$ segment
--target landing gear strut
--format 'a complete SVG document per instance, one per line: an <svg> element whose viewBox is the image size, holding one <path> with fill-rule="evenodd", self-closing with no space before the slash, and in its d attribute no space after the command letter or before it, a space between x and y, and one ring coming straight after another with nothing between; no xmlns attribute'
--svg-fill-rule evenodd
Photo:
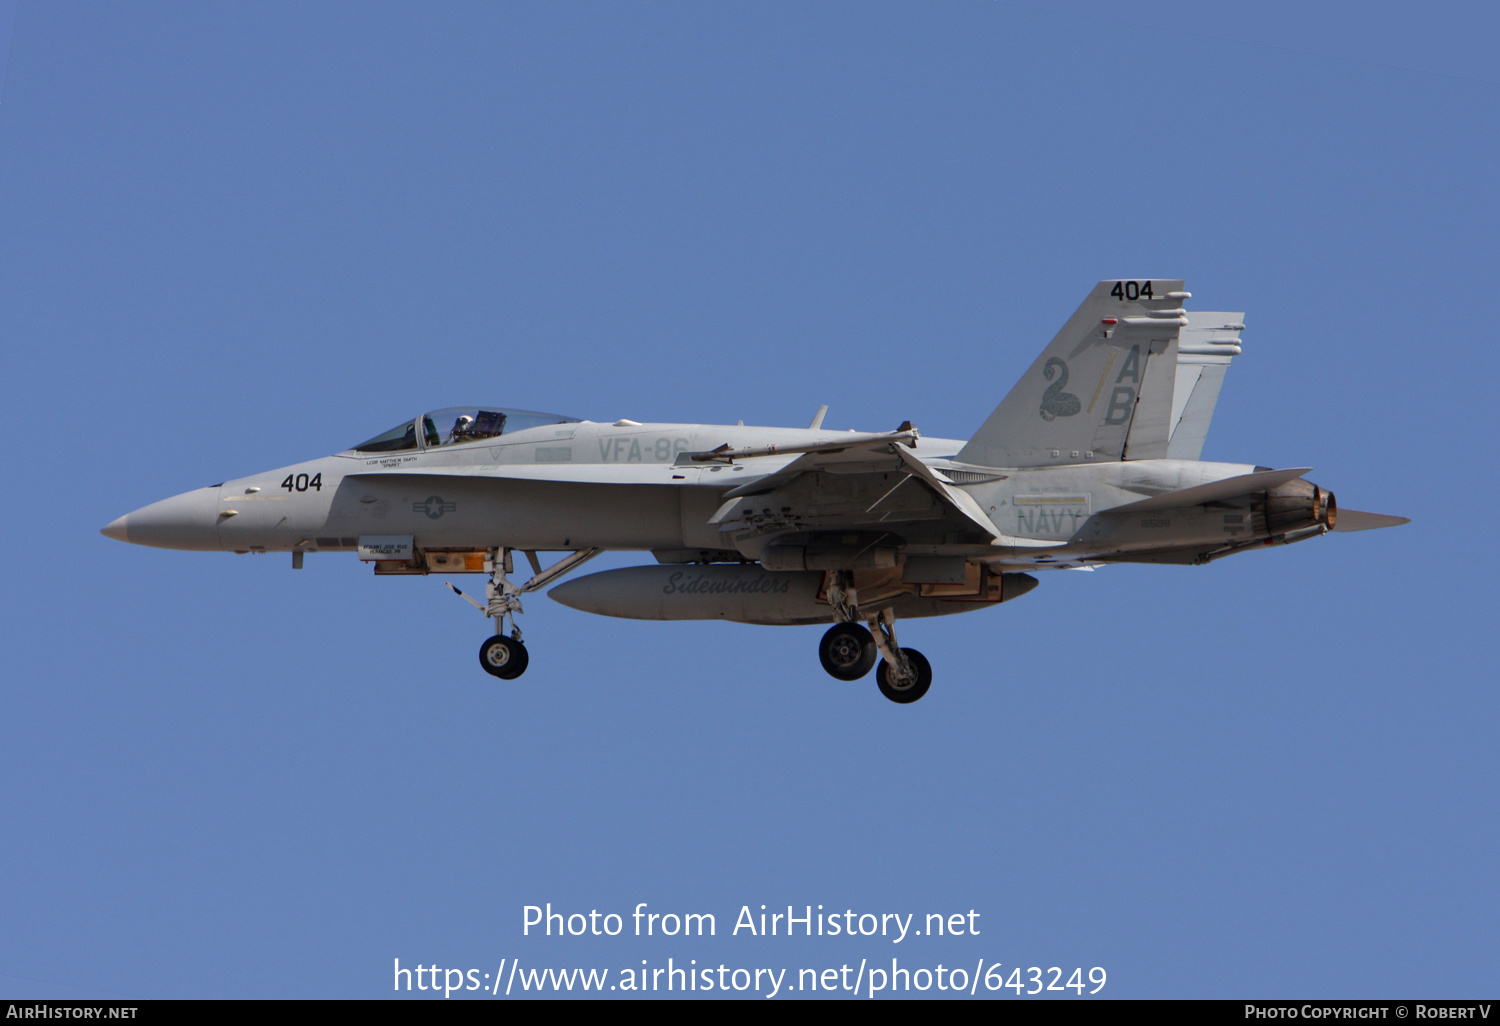
<svg viewBox="0 0 1500 1026"><path fill-rule="evenodd" d="M534 572L533 576L520 587L512 583L507 576L513 571L512 550L507 548L486 549L483 569L490 576L486 586L486 604L481 604L450 583L445 582L449 588L494 621L494 635L482 644L479 655L481 665L487 673L505 680L515 679L525 672L530 660L516 618L522 611L521 595L546 586L603 551L597 547L574 551L545 570L541 567L535 551L523 550ZM511 624L509 636L505 636L504 625L508 616Z"/></svg>
<svg viewBox="0 0 1500 1026"><path fill-rule="evenodd" d="M523 674L529 663L529 655L523 643L522 634L515 617L523 611L521 600L522 589L513 584L507 576L513 569L511 550L502 548L486 550L484 569L490 576L486 586L486 604L482 605L449 583L448 587L495 620L495 634L482 644L479 654L480 663L485 671L498 678L512 680ZM511 629L509 637L504 636L505 617L510 617Z"/></svg>
<svg viewBox="0 0 1500 1026"><path fill-rule="evenodd" d="M893 702L908 704L916 701L925 695L932 681L932 671L929 663L919 651L909 648L899 648L896 643L893 611L888 606L871 623L875 643L883 657L876 674L878 686L882 694Z"/></svg>
<svg viewBox="0 0 1500 1026"><path fill-rule="evenodd" d="M519 677L527 667L529 659L516 618L523 610L520 598L521 590L510 582L507 575L513 569L510 549L490 549L486 554L484 569L490 576L486 586L487 603L484 613L495 620L495 635L481 646L480 663L486 671L499 678L509 680ZM504 636L504 625L507 615L512 623L509 638Z"/></svg>
<svg viewBox="0 0 1500 1026"><path fill-rule="evenodd" d="M819 659L825 671L838 680L853 681L865 676L875 664L878 653L871 633L858 623L860 617L852 571L835 571L828 585L828 598L838 622L826 632L819 645Z"/></svg>

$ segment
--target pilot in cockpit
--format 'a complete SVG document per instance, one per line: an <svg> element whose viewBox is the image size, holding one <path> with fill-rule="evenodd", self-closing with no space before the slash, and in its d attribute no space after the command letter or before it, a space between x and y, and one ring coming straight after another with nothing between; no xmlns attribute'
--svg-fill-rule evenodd
<svg viewBox="0 0 1500 1026"><path fill-rule="evenodd" d="M470 441L480 436L474 431L475 417L465 414L456 419L447 439L447 444Z"/></svg>

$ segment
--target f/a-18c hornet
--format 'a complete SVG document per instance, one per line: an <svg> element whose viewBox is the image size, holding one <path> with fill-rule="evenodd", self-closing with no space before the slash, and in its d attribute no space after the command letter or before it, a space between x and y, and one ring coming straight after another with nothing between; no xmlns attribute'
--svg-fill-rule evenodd
<svg viewBox="0 0 1500 1026"><path fill-rule="evenodd" d="M448 409L417 416L341 453L176 495L117 518L102 533L122 541L176 549L290 553L297 568L308 552L353 551L379 574L486 574L484 603L448 585L495 622L479 653L483 670L505 680L521 676L530 660L516 621L523 595L549 585L604 550L641 550L657 563L590 574L552 588L548 595L567 606L603 615L651 620L722 619L761 625L832 624L818 645L821 664L835 679L858 680L875 667L880 692L898 704L917 701L930 687L933 672L922 653L896 644L896 619L969 612L1017 598L1037 586L1035 571L1123 563L1203 564L1245 550L1409 522L1401 517L1338 509L1332 493L1304 479L1310 468L1281 469L1198 460L1224 376L1240 348L1243 314L1186 312L1183 281L1140 279L1101 281L969 441L923 438L911 423L877 433L822 430L825 405L806 429L585 420L491 406ZM524 554L533 575L513 584L514 552ZM545 569L538 553L566 553Z"/></svg>

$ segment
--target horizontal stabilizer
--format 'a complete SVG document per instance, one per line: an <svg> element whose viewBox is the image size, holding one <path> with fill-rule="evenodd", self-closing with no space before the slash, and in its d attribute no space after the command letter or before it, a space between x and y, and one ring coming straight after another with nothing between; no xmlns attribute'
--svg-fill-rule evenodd
<svg viewBox="0 0 1500 1026"><path fill-rule="evenodd" d="M1336 515L1334 532L1352 532L1404 525L1410 522L1410 518L1346 509L1339 509Z"/></svg>
<svg viewBox="0 0 1500 1026"><path fill-rule="evenodd" d="M1166 493L1114 508L1111 512L1128 512L1187 507L1215 501L1227 500L1255 492L1266 491L1311 472L1311 468L1292 468L1287 470L1264 471L1227 478L1207 484Z"/></svg>

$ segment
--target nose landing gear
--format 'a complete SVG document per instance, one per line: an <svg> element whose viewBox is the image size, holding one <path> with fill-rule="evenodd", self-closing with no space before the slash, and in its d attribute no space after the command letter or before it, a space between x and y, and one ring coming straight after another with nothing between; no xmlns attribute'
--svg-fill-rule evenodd
<svg viewBox="0 0 1500 1026"><path fill-rule="evenodd" d="M479 659L484 671L505 681L521 677L529 665L529 657L516 618L523 610L520 595L546 586L602 551L597 548L577 550L543 571L534 551L524 551L535 573L526 583L518 587L509 580L508 574L513 572L512 549L493 548L485 551L484 571L490 575L486 587L486 604L481 604L450 583L445 582L452 591L469 602L494 621L494 634L481 645ZM511 624L509 636L505 636L504 625L508 616Z"/></svg>
<svg viewBox="0 0 1500 1026"><path fill-rule="evenodd" d="M491 576L486 585L487 604L483 612L495 620L495 635L483 643L480 652L480 662L485 671L504 680L514 679L523 674L529 663L529 656L522 640L522 634L515 617L524 611L520 600L521 590L510 582L507 575L513 568L509 549L487 551L484 569ZM511 623L510 637L504 637L504 622L508 615Z"/></svg>
<svg viewBox="0 0 1500 1026"><path fill-rule="evenodd" d="M510 582L507 575L513 568L510 549L489 549L485 554L484 571L490 575L486 587L487 604L482 605L449 582L445 582L449 588L495 621L495 634L482 644L479 655L480 664L486 672L501 679L512 680L523 674L529 663L529 656L522 640L522 633L514 617L524 611L520 599L523 590ZM511 621L510 637L504 636L504 623L508 615Z"/></svg>

